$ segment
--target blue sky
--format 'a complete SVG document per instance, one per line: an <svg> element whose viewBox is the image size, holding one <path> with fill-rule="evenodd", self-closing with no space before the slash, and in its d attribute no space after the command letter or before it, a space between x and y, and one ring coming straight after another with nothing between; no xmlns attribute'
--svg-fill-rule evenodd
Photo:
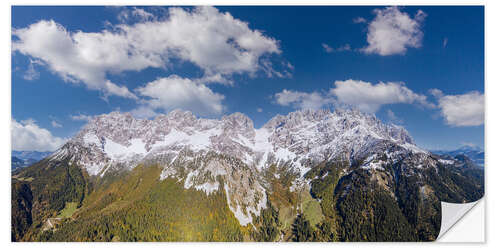
<svg viewBox="0 0 500 250"><path fill-rule="evenodd" d="M276 114L284 114L300 108L331 108L349 106L374 114L382 120L402 125L408 130L419 146L429 149L453 149L468 143L484 147L484 7L427 7L423 6L393 7L332 7L218 7L214 8L110 7L12 7L12 103L13 137L23 138L13 143L13 150L52 150L77 132L89 117L117 110L130 111L137 117L149 117L178 108L191 110L199 116L215 118L235 112L246 113L259 128Z"/></svg>

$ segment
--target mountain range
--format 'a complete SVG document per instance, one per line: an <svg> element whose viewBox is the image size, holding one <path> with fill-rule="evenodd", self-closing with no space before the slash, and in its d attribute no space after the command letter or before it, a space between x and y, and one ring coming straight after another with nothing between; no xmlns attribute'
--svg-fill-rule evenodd
<svg viewBox="0 0 500 250"><path fill-rule="evenodd" d="M468 146L466 145L454 150L436 150L430 151L433 153L445 156L449 155L447 156L455 157L463 155L470 159L473 163L477 165L477 166L484 167L484 158L485 160L484 150L477 146Z"/></svg>
<svg viewBox="0 0 500 250"><path fill-rule="evenodd" d="M467 165L468 157L447 157L419 148L404 127L383 123L373 115L354 110L329 110L299 110L286 115L277 115L260 128L255 128L251 119L239 112L216 119L198 118L190 112L178 110L150 119L137 119L128 113L114 112L96 117L62 147L46 158L14 174L12 178L12 241L431 241L436 239L440 228L440 201L463 203L480 199L484 192L483 169Z"/></svg>
<svg viewBox="0 0 500 250"><path fill-rule="evenodd" d="M44 158L52 154L52 152L27 151L19 151L13 150L11 153L11 169L12 171L31 165Z"/></svg>

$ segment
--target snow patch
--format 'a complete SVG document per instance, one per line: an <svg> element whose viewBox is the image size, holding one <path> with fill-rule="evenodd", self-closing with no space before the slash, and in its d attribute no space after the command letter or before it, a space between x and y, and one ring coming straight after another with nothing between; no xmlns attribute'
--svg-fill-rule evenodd
<svg viewBox="0 0 500 250"><path fill-rule="evenodd" d="M454 161L452 160L439 159L438 161L443 164L450 165L454 164Z"/></svg>
<svg viewBox="0 0 500 250"><path fill-rule="evenodd" d="M134 139L130 140L130 146L125 146L115 142L107 138L105 140L104 151L111 159L116 160L123 160L135 155L144 155L147 153L144 142L140 139Z"/></svg>
<svg viewBox="0 0 500 250"><path fill-rule="evenodd" d="M189 189L189 188L194 185L193 184L192 178L197 175L198 171L196 170L197 171L193 171L189 173L188 174L185 180L184 187L185 189Z"/></svg>
<svg viewBox="0 0 500 250"><path fill-rule="evenodd" d="M401 144L402 147L409 150L414 152L417 153L421 153L428 154L428 152L420 148L413 144L407 143L403 143L405 144Z"/></svg>
<svg viewBox="0 0 500 250"><path fill-rule="evenodd" d="M165 167L164 167L161 174L160 175L160 180L163 180L167 178L175 175L176 173L176 172L175 168L167 166Z"/></svg>
<svg viewBox="0 0 500 250"><path fill-rule="evenodd" d="M190 135L185 132L175 129L171 129L169 133L164 137L162 141L159 141L152 145L153 149L166 146L174 146L181 145L190 146L192 150L196 151L205 150L211 146L210 137L218 135L222 132L220 131L222 130L215 128L203 131L197 131Z"/></svg>
<svg viewBox="0 0 500 250"><path fill-rule="evenodd" d="M250 223L252 223L252 218L250 214L249 213L245 214L241 208L239 204L236 204L236 208L234 208L231 204L231 200L230 198L228 184L225 184L224 187L228 204L229 209L231 210L237 219L239 221L240 225L245 226ZM248 213L248 209L247 207L247 211ZM259 213L260 215L260 210Z"/></svg>
<svg viewBox="0 0 500 250"><path fill-rule="evenodd" d="M197 190L202 190L208 195L212 193L213 192L217 191L219 187L219 183L218 182L212 183L208 183L209 182L200 185L196 185L195 188Z"/></svg>
<svg viewBox="0 0 500 250"><path fill-rule="evenodd" d="M239 205L236 205L236 209L232 209L230 206L231 211L233 212L235 216L238 220L240 224L240 225L245 226L250 223L252 222L252 218L248 215L244 214L243 211Z"/></svg>
<svg viewBox="0 0 500 250"><path fill-rule="evenodd" d="M102 145L98 137L93 133L88 133L84 135L83 140L86 145L90 145L94 144L98 146Z"/></svg>
<svg viewBox="0 0 500 250"><path fill-rule="evenodd" d="M247 207L246 211L251 221L251 214L253 214L257 216L259 216L262 209L265 209L267 206L267 198L265 194L264 190L261 190L264 195L263 196L259 201L259 203L255 206L257 207L249 206Z"/></svg>
<svg viewBox="0 0 500 250"><path fill-rule="evenodd" d="M96 164L92 165L89 165L85 167L88 174L91 175L98 175L99 173L102 169L103 165L101 164Z"/></svg>
<svg viewBox="0 0 500 250"><path fill-rule="evenodd" d="M377 154L374 154L366 158L363 165L359 168L366 170L384 170L386 169L382 166L388 163L387 162L377 159L376 160Z"/></svg>

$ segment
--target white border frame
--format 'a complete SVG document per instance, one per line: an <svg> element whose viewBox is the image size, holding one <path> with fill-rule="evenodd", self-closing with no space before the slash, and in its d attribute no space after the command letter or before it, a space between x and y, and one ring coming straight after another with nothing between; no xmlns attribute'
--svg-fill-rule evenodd
<svg viewBox="0 0 500 250"><path fill-rule="evenodd" d="M0 85L0 109L2 114L1 131L3 142L0 146L1 158L4 163L0 172L4 181L0 199L2 201L0 226L2 243L7 247L29 248L42 247L61 249L69 247L73 249L87 249L91 247L114 249L135 249L136 247L197 249L204 248L230 248L251 249L260 248L265 249L286 248L287 250L309 248L349 248L354 247L364 249L380 248L385 249L399 249L403 247L412 247L421 246L434 248L451 247L455 249L469 249L473 246L485 246L485 244L400 243L289 243L276 244L272 243L10 243L10 234L10 199L10 140L11 104L11 56L10 51L11 5L485 5L485 69L486 121L485 127L486 157L485 172L486 191L483 203L487 208L483 213L483 218L488 213L487 229L485 237L488 247L498 246L500 239L496 226L500 224L498 213L493 212L500 208L496 194L491 200L487 200L488 193L496 193L499 182L495 180L500 167L500 161L497 153L498 149L493 143L500 139L500 123L495 107L500 107L499 88L500 81L498 65L494 64L494 58L498 59L500 42L499 36L500 12L500 1L493 0L473 1L468 0L442 1L420 1L410 0L404 1L388 0L384 1L370 0L335 1L321 0L315 0L310 2L297 0L239 0L235 2L228 0L214 0L210 1L194 0L181 1L177 0L150 0L142 1L120 0L82 1L46 0L42 2L21 0L2 1L1 9L2 33L3 37L0 48L2 61L1 67L3 79ZM472 217L473 222L463 221L458 224L467 229L472 231L477 226L475 222L481 215L472 213L480 207L476 206L466 217ZM465 237L463 233L446 237L456 237L461 240ZM449 233L453 233L453 228Z"/></svg>

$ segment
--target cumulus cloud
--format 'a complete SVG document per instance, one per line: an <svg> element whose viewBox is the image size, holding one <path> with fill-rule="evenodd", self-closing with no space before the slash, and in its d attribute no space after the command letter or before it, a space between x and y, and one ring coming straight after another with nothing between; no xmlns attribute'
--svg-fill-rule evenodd
<svg viewBox="0 0 500 250"><path fill-rule="evenodd" d="M428 93L436 98L437 104L428 101L427 96L416 93L407 87L401 82L380 82L375 84L358 80L349 79L344 81L335 81L334 85L327 93L313 92L309 93L284 89L284 90L273 95L275 103L282 106L289 106L300 109L319 109L328 105L353 107L368 113L376 113L383 105L396 104L412 104L431 109L439 109L441 114L445 119L446 124L456 127L473 126L478 126L484 124L484 94L474 91L461 95L445 95L440 89L430 89ZM396 124L404 122L393 111L389 109L386 114L387 118Z"/></svg>
<svg viewBox="0 0 500 250"><path fill-rule="evenodd" d="M332 103L335 101L330 97L322 94L318 92L307 93L305 92L295 91L284 89L283 91L274 95L275 102L282 106L292 106L296 108L305 109L319 109L324 106L330 103Z"/></svg>
<svg viewBox="0 0 500 250"><path fill-rule="evenodd" d="M387 116L390 121L396 124L402 124L403 122L403 120L396 115L392 110L388 109L387 112Z"/></svg>
<svg viewBox="0 0 500 250"><path fill-rule="evenodd" d="M443 96L444 95L442 91L438 89L432 88L434 89L430 89L429 92L431 95L437 98L439 98Z"/></svg>
<svg viewBox="0 0 500 250"><path fill-rule="evenodd" d="M362 111L369 113L374 113L378 111L382 105L403 103L408 104L415 104L431 108L435 107L433 104L428 102L426 96L415 93L404 85L404 83L396 82L380 82L376 84L357 80L346 80L344 81L335 81L334 86L326 93L313 92L309 93L297 91L287 90L286 89L281 92L274 95L275 102L280 105L285 106L291 106L303 109L305 108L318 109L327 105L332 104L338 106L349 106L357 108Z"/></svg>
<svg viewBox="0 0 500 250"><path fill-rule="evenodd" d="M129 91L127 87L112 82L107 78L107 74L115 74L127 71L140 71L149 67L168 69L173 59L189 62L201 69L205 78L218 77L221 82L235 74L248 74L252 76L262 70L268 75L283 77L289 76L290 67L280 67L283 69L274 69L269 57L281 54L278 41L265 35L261 31L249 29L248 23L234 18L231 14L219 12L216 8L204 6L188 10L181 8L169 8L165 18L152 18L149 13L141 9L133 9L130 14L141 18L141 22L130 24L118 24L100 32L68 31L61 25L52 20L42 20L27 27L13 30L12 50L43 61L49 69L62 77L65 81L85 84L89 89L101 91L105 96L114 95L128 98L137 99L136 95Z"/></svg>
<svg viewBox="0 0 500 250"><path fill-rule="evenodd" d="M219 114L223 112L225 108L222 103L222 99L226 98L222 95L214 92L204 84L199 83L187 78L182 78L176 75L171 75L171 76L157 79L157 80L147 83L145 86L137 88L136 90L140 95L145 97L143 103L148 107L155 109L161 109L167 112L177 108L189 110L202 115ZM142 111L146 111L144 107Z"/></svg>
<svg viewBox="0 0 500 250"><path fill-rule="evenodd" d="M43 63L42 62L38 60L33 60L31 58L29 63L28 68L25 72L23 76L24 79L30 81L36 80L39 78L40 74L35 68L35 65L43 65Z"/></svg>
<svg viewBox="0 0 500 250"><path fill-rule="evenodd" d="M424 95L417 94L405 86L405 84L400 82L380 82L376 84L357 80L349 80L341 81L335 81L334 88L330 89L330 93L337 98L339 102L357 107L364 112L375 113L383 105L401 103L412 104L414 103L428 107L434 106L427 101L427 97Z"/></svg>
<svg viewBox="0 0 500 250"><path fill-rule="evenodd" d="M338 52L350 51L351 49L351 48L350 44L346 44L337 48L333 48L328 45L329 44L323 43L322 44L323 49L324 47L325 52L329 53Z"/></svg>
<svg viewBox="0 0 500 250"><path fill-rule="evenodd" d="M361 50L368 54L376 54L384 56L399 54L405 54L408 48L419 48L421 45L423 34L421 27L426 15L423 11L418 10L412 19L407 13L403 12L402 13L398 7L388 7L384 9L376 9L373 11L376 16L368 25L367 41L368 45Z"/></svg>
<svg viewBox="0 0 500 250"><path fill-rule="evenodd" d="M11 136L12 148L13 150L28 151L55 151L67 141L67 139L53 136L49 130L39 127L34 120L30 119L19 122L12 120L11 127Z"/></svg>
<svg viewBox="0 0 500 250"><path fill-rule="evenodd" d="M56 128L60 128L63 127L61 124L54 120L52 120L51 123L52 127Z"/></svg>
<svg viewBox="0 0 500 250"><path fill-rule="evenodd" d="M13 50L40 60L44 62L52 71L58 74L66 81L75 83L82 82L90 89L103 91L107 95L117 95L129 98L135 98L135 96L124 87L120 87L106 80L106 72L112 70L116 72L133 69L133 66L127 62L140 60L139 55L124 55L125 50L123 42L116 39L116 35L106 31L103 33L84 33L80 31L73 34L69 32L62 26L52 21L47 21L43 20L26 28L18 29L14 29L12 34L19 39L12 42L12 46ZM114 92L119 89L118 93Z"/></svg>
<svg viewBox="0 0 500 250"><path fill-rule="evenodd" d="M354 21L352 22L357 23L365 23L367 22L365 18L361 17L358 17L352 20Z"/></svg>
<svg viewBox="0 0 500 250"><path fill-rule="evenodd" d="M82 114L79 114L75 115L70 115L71 120L76 121L83 121L87 122L93 119L93 116L86 115Z"/></svg>
<svg viewBox="0 0 500 250"><path fill-rule="evenodd" d="M484 95L476 91L473 91L466 94L460 95L444 95L439 98L439 107L441 110L441 114L445 119L446 123L451 126L459 127L470 126L476 126L484 124Z"/></svg>
<svg viewBox="0 0 500 250"><path fill-rule="evenodd" d="M120 12L117 17L118 20L123 23L131 21L143 21L141 22L155 20L158 19L151 13L141 8L134 7L130 8L129 8L124 7Z"/></svg>
<svg viewBox="0 0 500 250"><path fill-rule="evenodd" d="M34 65L30 63L28 67L28 68L23 76L23 79L30 81L37 80L39 77L39 72L35 70Z"/></svg>

